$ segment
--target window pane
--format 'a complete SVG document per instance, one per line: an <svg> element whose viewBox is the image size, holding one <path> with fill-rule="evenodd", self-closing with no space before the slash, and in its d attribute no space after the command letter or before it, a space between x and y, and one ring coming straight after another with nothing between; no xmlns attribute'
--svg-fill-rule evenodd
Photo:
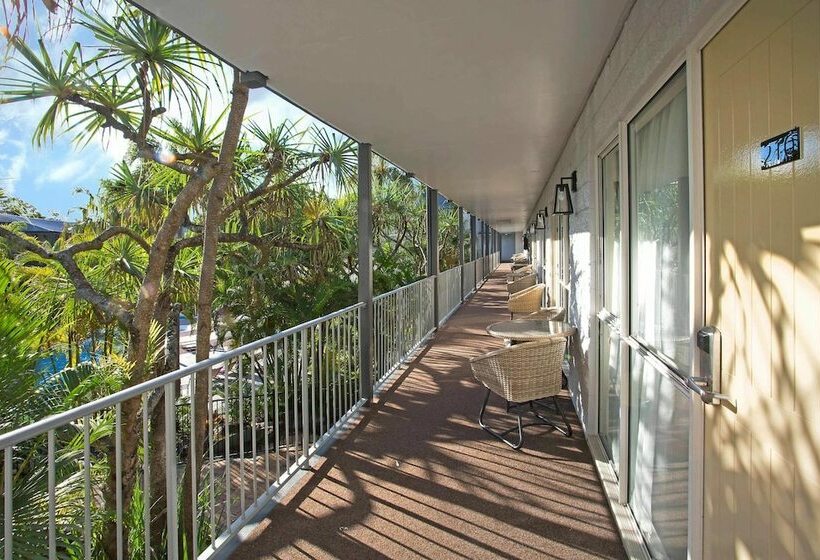
<svg viewBox="0 0 820 560"><path fill-rule="evenodd" d="M630 352L630 452L629 503L653 558L687 559L688 508L689 415L690 411L689 391L667 376L660 373L636 352Z"/></svg>
<svg viewBox="0 0 820 560"><path fill-rule="evenodd" d="M606 451L613 464L615 471L619 473L620 419L620 387L621 383L620 369L619 336L611 330L605 322L601 321L600 326L599 348L600 380L600 423L599 432Z"/></svg>
<svg viewBox="0 0 820 560"><path fill-rule="evenodd" d="M681 372L687 371L690 363L689 346L689 199L687 114L685 80L685 74L682 69L653 99L629 125L631 236L631 288L632 334L674 363Z"/></svg>
<svg viewBox="0 0 820 560"><path fill-rule="evenodd" d="M620 316L620 294L621 278L620 261L621 239L620 200L619 163L619 149L617 146L601 160L602 171L601 175L602 183L602 230L603 246L602 265L603 305L606 310L615 315Z"/></svg>

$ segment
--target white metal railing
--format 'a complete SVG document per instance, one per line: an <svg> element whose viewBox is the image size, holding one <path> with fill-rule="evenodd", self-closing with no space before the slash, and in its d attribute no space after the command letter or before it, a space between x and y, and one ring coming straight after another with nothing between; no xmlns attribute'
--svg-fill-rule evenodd
<svg viewBox="0 0 820 560"><path fill-rule="evenodd" d="M187 520L197 538L185 555L189 558L206 558L221 550L238 532L361 407L359 355L363 302L88 403L0 435L2 551L5 559L39 557L94 557L103 555L103 535L109 535L119 557L152 559L162 549L171 560L180 554L180 528ZM427 278L374 298L372 332L373 380L377 389L437 327L434 315L435 278ZM438 277L439 313L445 320L494 268L495 254L443 272ZM197 444L192 429L203 410L207 417L205 439ZM185 474L188 461L191 471L199 474L197 481ZM205 407L190 406L198 398L206 398ZM160 505L168 498L181 508ZM190 502L182 505L186 485Z"/></svg>
<svg viewBox="0 0 820 560"><path fill-rule="evenodd" d="M433 304L435 291L434 278L428 277L414 283L375 297L373 301L373 341L372 345L374 386L379 386L424 340L436 327Z"/></svg>
<svg viewBox="0 0 820 560"><path fill-rule="evenodd" d="M476 284L476 270L475 261L470 261L463 266L464 277L463 282L463 297L467 296L474 291Z"/></svg>
<svg viewBox="0 0 820 560"><path fill-rule="evenodd" d="M173 505L161 513L166 521L160 524L163 542L156 542L157 501L170 496L172 505L182 501L184 485L194 485L182 475L182 467L191 456L193 472L199 473L199 483L190 495L194 535L198 536L187 557L208 557L224 546L310 457L360 407L358 335L363 304L358 304L10 432L0 436L3 478L3 549L5 559L36 557L95 557L101 554L103 523L113 524L118 556L123 558L125 543L130 543L130 557L154 558L158 549L167 551L167 558L178 558L181 515ZM194 442L190 427L195 425L197 385L207 393L208 430L203 448ZM151 469L164 468L164 496L156 496ZM123 481L126 475L134 482L129 489ZM125 417L132 432L123 432ZM133 491L130 506L123 497ZM195 444L201 452L189 453Z"/></svg>
<svg viewBox="0 0 820 560"><path fill-rule="evenodd" d="M439 316L438 323L440 324L447 319L450 315L462 302L461 283L461 278L462 266L457 266L439 274L437 279L438 307Z"/></svg>

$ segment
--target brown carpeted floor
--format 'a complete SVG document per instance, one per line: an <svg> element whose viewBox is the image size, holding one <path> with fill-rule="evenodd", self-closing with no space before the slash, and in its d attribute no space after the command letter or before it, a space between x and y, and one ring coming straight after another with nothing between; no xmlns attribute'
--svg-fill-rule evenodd
<svg viewBox="0 0 820 560"><path fill-rule="evenodd" d="M625 555L588 450L567 394L560 399L576 430L571 439L541 427L528 427L523 451L512 450L477 427L476 419L484 393L471 375L467 358L501 346L501 342L488 336L483 329L490 323L507 318L504 279L505 264L446 324L345 440L338 442L311 474L269 515L249 539L235 550L234 559L285 558L431 558L621 558ZM490 399L495 413L501 412L502 401Z"/></svg>

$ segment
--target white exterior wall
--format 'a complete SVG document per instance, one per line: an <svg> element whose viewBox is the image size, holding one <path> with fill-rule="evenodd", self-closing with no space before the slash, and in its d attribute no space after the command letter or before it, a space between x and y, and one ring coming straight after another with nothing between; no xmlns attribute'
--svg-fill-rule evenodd
<svg viewBox="0 0 820 560"><path fill-rule="evenodd" d="M555 185L561 176L567 176L575 169L578 175L578 192L571 193L575 212L570 218L570 276L572 283L567 319L578 328L578 335L571 340L569 385L579 417L586 431L598 431L594 425L597 387L597 320L594 315L597 311L593 263L598 257L598 214L595 206L598 186L596 182L599 153L618 135L618 123L634 113L647 99L659 82L671 77L671 66L678 60L683 63L687 46L715 13L732 0L637 0L603 68L539 200L532 209L531 222L538 211L548 205L551 211Z"/></svg>

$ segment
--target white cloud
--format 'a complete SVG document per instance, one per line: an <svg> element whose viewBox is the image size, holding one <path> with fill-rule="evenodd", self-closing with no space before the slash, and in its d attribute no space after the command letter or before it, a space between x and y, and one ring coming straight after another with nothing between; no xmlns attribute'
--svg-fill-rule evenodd
<svg viewBox="0 0 820 560"><path fill-rule="evenodd" d="M72 158L40 174L35 181L35 185L41 185L47 183L62 183L70 180L84 173L88 168L88 162L81 158Z"/></svg>
<svg viewBox="0 0 820 560"><path fill-rule="evenodd" d="M131 143L120 134L115 134L107 135L104 137L99 139L99 144L105 157L112 164L120 161L124 158ZM88 147L91 148L93 144Z"/></svg>
<svg viewBox="0 0 820 560"><path fill-rule="evenodd" d="M0 182L8 192L12 194L15 192L17 183L21 177L25 166L27 154L27 146L24 142L13 139L8 139L10 134L8 129L2 129L0 132Z"/></svg>
<svg viewBox="0 0 820 560"><path fill-rule="evenodd" d="M17 182L20 178L26 161L26 154L24 150L16 155L7 159L7 165L3 165L0 162L0 179L2 179L3 184L9 194L14 194Z"/></svg>

